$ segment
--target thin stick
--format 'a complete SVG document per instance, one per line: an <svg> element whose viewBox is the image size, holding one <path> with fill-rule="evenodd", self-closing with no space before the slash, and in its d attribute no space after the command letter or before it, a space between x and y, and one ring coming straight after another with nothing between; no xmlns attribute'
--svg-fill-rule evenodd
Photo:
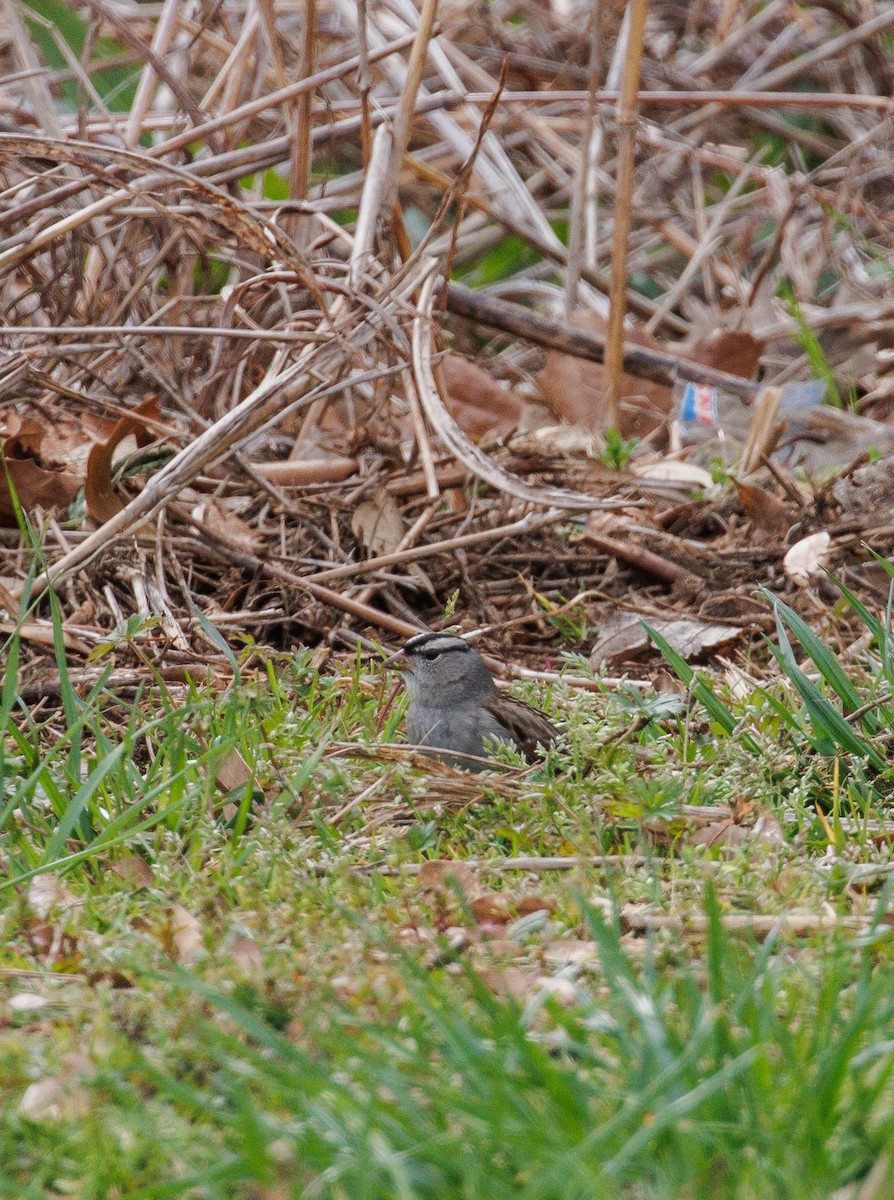
<svg viewBox="0 0 894 1200"><path fill-rule="evenodd" d="M618 159L611 283L609 296L610 310L606 344L605 374L606 378L606 418L608 426L617 427L623 366L623 336L626 305L628 241L632 218L632 197L634 177L634 155L636 136L637 102L644 31L648 0L631 0L631 27L627 58L618 109Z"/></svg>
<svg viewBox="0 0 894 1200"><path fill-rule="evenodd" d="M299 96L296 105L297 128L292 149L290 180L290 192L293 199L302 200L308 197L312 157L313 107L314 91L309 89ZM300 69L303 78L311 78L314 72L317 22L316 0L305 0L304 13L304 23ZM299 235L299 245L310 232L310 221L306 218L299 217L291 222L294 227L290 231Z"/></svg>
<svg viewBox="0 0 894 1200"><path fill-rule="evenodd" d="M365 574L389 567L496 540L506 536L510 537L522 533L528 533L567 518L563 511L550 511L543 514L530 514L515 522L497 527L455 537L426 545L404 549L359 562L346 564L318 572L307 578L312 581L320 582Z"/></svg>
<svg viewBox="0 0 894 1200"><path fill-rule="evenodd" d="M368 163L372 148L372 130L370 100L371 82L369 67L369 56L367 26L367 0L357 0L357 12L358 64L357 83L360 103L361 119L360 131L362 160L365 167Z"/></svg>
<svg viewBox="0 0 894 1200"><path fill-rule="evenodd" d="M565 297L565 317L569 320L578 303L578 295L587 230L589 182L592 164L591 155L591 144L595 125L599 62L599 42L600 2L596 0L591 11L589 24L590 54L588 67L589 81L583 127L580 136L579 159L572 205L569 239Z"/></svg>
<svg viewBox="0 0 894 1200"><path fill-rule="evenodd" d="M403 160L409 142L410 128L437 13L438 0L423 0L418 27L413 43L404 86L402 90L400 106L394 120L392 150L389 164L388 181L385 197L384 212L393 210L397 202L400 176Z"/></svg>
<svg viewBox="0 0 894 1200"><path fill-rule="evenodd" d="M557 320L543 317L519 305L450 282L447 288L447 308L455 314L546 347L596 362L605 362L607 344L603 338ZM760 389L760 385L734 375L666 354L631 345L623 345L623 366L630 374L672 385L680 374L690 381L718 386L733 394L745 397L754 397Z"/></svg>

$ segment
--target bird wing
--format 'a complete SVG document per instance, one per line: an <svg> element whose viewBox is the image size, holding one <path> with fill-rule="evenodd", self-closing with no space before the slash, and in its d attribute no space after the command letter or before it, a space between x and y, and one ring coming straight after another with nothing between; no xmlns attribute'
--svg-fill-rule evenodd
<svg viewBox="0 0 894 1200"><path fill-rule="evenodd" d="M536 757L537 747L548 748L558 739L559 731L545 714L524 702L504 693L498 693L485 705L486 709L506 731L526 758Z"/></svg>

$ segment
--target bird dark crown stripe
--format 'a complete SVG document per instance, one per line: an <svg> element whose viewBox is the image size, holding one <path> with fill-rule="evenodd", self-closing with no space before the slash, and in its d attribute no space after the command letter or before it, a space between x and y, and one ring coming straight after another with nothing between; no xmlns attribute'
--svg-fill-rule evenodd
<svg viewBox="0 0 894 1200"><path fill-rule="evenodd" d="M435 645L441 652L464 651L471 649L470 645L462 639L454 635L439 633L424 633L411 638L404 646L404 653L414 654L426 647Z"/></svg>

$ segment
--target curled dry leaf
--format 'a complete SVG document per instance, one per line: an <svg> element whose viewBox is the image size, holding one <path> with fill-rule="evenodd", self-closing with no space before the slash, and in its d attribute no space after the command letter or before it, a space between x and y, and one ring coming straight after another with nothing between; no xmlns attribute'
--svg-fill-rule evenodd
<svg viewBox="0 0 894 1200"><path fill-rule="evenodd" d="M719 494L720 490L707 470L695 464L670 458L662 460L631 464L630 471L637 477L682 484L693 489L700 489L710 494Z"/></svg>
<svg viewBox="0 0 894 1200"><path fill-rule="evenodd" d="M328 458L321 458L259 462L251 464L257 473L279 487L304 486L314 484L342 482L357 472L357 459L338 456Z"/></svg>
<svg viewBox="0 0 894 1200"><path fill-rule="evenodd" d="M525 405L521 397L510 389L501 386L479 367L458 355L447 354L440 365L444 383L444 398L448 409L462 431L473 441L482 441L485 437L504 438L518 427Z"/></svg>
<svg viewBox="0 0 894 1200"><path fill-rule="evenodd" d="M581 456L591 459L599 459L606 449L605 439L601 435L580 425L561 424L541 426L513 442L513 449L523 452L529 448L534 452L550 456Z"/></svg>
<svg viewBox="0 0 894 1200"><path fill-rule="evenodd" d="M799 586L806 587L822 572L828 560L831 542L831 537L827 531L822 531L803 538L794 544L786 554L783 563L786 574Z"/></svg>
<svg viewBox="0 0 894 1200"><path fill-rule="evenodd" d="M113 454L126 437L133 436L138 447L148 446L154 439L154 435L140 418L144 416L156 420L159 414L157 397L150 397L137 406L129 416L119 420L107 441L95 444L89 454L85 484L85 495L88 511L96 522L103 524L123 509L124 505L115 492L112 481Z"/></svg>

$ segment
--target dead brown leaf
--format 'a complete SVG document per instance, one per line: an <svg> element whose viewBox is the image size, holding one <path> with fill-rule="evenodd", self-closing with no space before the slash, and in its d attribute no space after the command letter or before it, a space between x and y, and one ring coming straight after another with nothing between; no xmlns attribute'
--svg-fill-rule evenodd
<svg viewBox="0 0 894 1200"><path fill-rule="evenodd" d="M204 952L202 925L196 917L178 903L174 903L170 916L161 933L161 940L166 952L179 963L188 964L196 962Z"/></svg>
<svg viewBox="0 0 894 1200"><path fill-rule="evenodd" d="M440 364L445 386L445 401L450 412L463 432L473 441L480 441L487 437L500 438L506 437L518 427L525 405L523 399L510 389L501 386L482 369L459 355L447 354Z"/></svg>
<svg viewBox="0 0 894 1200"><path fill-rule="evenodd" d="M537 378L538 386L556 416L570 423L601 431L607 427L607 416L603 365L551 350L547 353L544 367ZM620 393L619 432L626 438L643 437L664 425L672 410L672 388L624 373L621 378ZM574 325L604 338L607 326L605 319L591 311L578 311L572 319ZM641 328L625 328L624 341L650 349L661 350L660 345Z"/></svg>
<svg viewBox="0 0 894 1200"><path fill-rule="evenodd" d="M58 968L63 965L68 969L77 969L80 965L77 938L71 933L66 931L61 923L51 923L38 917L30 917L24 922L23 933L34 956L40 959L44 965Z"/></svg>
<svg viewBox="0 0 894 1200"><path fill-rule="evenodd" d="M738 639L744 633L740 627L703 620L695 617L669 619L649 617L647 623L666 639L677 653L687 660L694 659L709 649L715 649ZM598 638L591 651L590 660L594 666L640 654L650 646L649 638L638 614L622 611L614 614L601 624Z"/></svg>
<svg viewBox="0 0 894 1200"><path fill-rule="evenodd" d="M503 893L485 892L470 900L470 907L475 918L481 925L506 925L514 916L512 899Z"/></svg>
<svg viewBox="0 0 894 1200"><path fill-rule="evenodd" d="M746 515L752 522L756 529L764 531L781 540L789 530L795 518L794 510L785 504L772 493L757 485L736 480L735 484L739 500Z"/></svg>
<svg viewBox="0 0 894 1200"><path fill-rule="evenodd" d="M78 903L77 899L57 877L47 872L36 876L29 882L27 896L29 908L40 920L45 920L53 913L64 913Z"/></svg>
<svg viewBox="0 0 894 1200"><path fill-rule="evenodd" d="M555 904L553 900L540 896L527 894L519 897L515 900L514 905L515 911L518 916L524 916L535 912L542 911L552 913L555 909Z"/></svg>
<svg viewBox="0 0 894 1200"><path fill-rule="evenodd" d="M536 986L538 977L533 973L514 966L509 966L498 968L486 968L479 972L480 979L495 995L516 1000L523 1000L532 993Z"/></svg>
<svg viewBox="0 0 894 1200"><path fill-rule="evenodd" d="M3 454L9 477L22 508L28 513L38 506L50 510L65 507L73 501L81 485L82 477L60 466L44 460L42 451L45 429L36 421L22 422L18 432L7 437L3 445ZM0 477L0 526L11 527L16 525L15 508L4 471Z"/></svg>
<svg viewBox="0 0 894 1200"><path fill-rule="evenodd" d="M55 643L55 630L51 622L33 621L28 621L21 624L11 621L0 621L0 634L5 636L16 633L24 640L48 647L52 647ZM62 633L63 643L66 649L86 656L90 654L92 647L74 633L64 627Z"/></svg>
<svg viewBox="0 0 894 1200"><path fill-rule="evenodd" d="M250 525L229 506L225 500L217 498L198 503L192 511L192 517L197 525L205 527L216 537L240 550L255 554L260 544L260 539Z"/></svg>
<svg viewBox="0 0 894 1200"><path fill-rule="evenodd" d="M218 765L215 777L216 785L225 793L229 793L234 789L249 784L253 778L253 773L240 752L232 747L224 756Z"/></svg>
<svg viewBox="0 0 894 1200"><path fill-rule="evenodd" d="M735 847L748 843L775 846L786 845L786 839L778 820L769 810L760 805L741 797L734 801L729 810L729 815L699 827L689 839L693 846L724 846Z"/></svg>
<svg viewBox="0 0 894 1200"><path fill-rule="evenodd" d="M139 447L150 445L155 436L139 418L143 416L157 420L159 415L157 396L145 400L135 408L132 414L119 420L107 441L95 444L90 452L87 464L85 487L85 496L88 510L92 518L102 525L125 507L114 490L112 479L113 456L116 449L126 437L133 435Z"/></svg>
<svg viewBox="0 0 894 1200"><path fill-rule="evenodd" d="M467 864L452 860L428 860L421 865L418 878L420 887L425 891L449 890L457 886L468 899L482 893L482 888L475 873Z"/></svg>
<svg viewBox="0 0 894 1200"><path fill-rule="evenodd" d="M352 513L351 524L353 532L373 557L394 553L400 550L406 531L406 526L396 499L383 487L375 489L370 499L359 504ZM419 563L410 562L403 565L403 569L416 580L429 592L433 594L433 585Z"/></svg>
<svg viewBox="0 0 894 1200"><path fill-rule="evenodd" d="M251 464L257 473L279 487L306 486L313 484L342 482L357 472L358 466L356 459L338 456L327 458L321 458L257 462Z"/></svg>
<svg viewBox="0 0 894 1200"><path fill-rule="evenodd" d="M140 855L132 854L119 861L108 864L111 870L115 873L125 882L136 888L148 888L153 886L155 881L153 871L146 861Z"/></svg>
<svg viewBox="0 0 894 1200"><path fill-rule="evenodd" d="M748 332L718 329L688 345L684 343L677 346L675 352L682 354L690 360L706 366L748 379L754 378L766 345L765 340L756 338Z"/></svg>
<svg viewBox="0 0 894 1200"><path fill-rule="evenodd" d="M233 940L230 953L234 965L242 974L256 976L263 971L263 956L260 947L250 936L243 934L238 934Z"/></svg>

